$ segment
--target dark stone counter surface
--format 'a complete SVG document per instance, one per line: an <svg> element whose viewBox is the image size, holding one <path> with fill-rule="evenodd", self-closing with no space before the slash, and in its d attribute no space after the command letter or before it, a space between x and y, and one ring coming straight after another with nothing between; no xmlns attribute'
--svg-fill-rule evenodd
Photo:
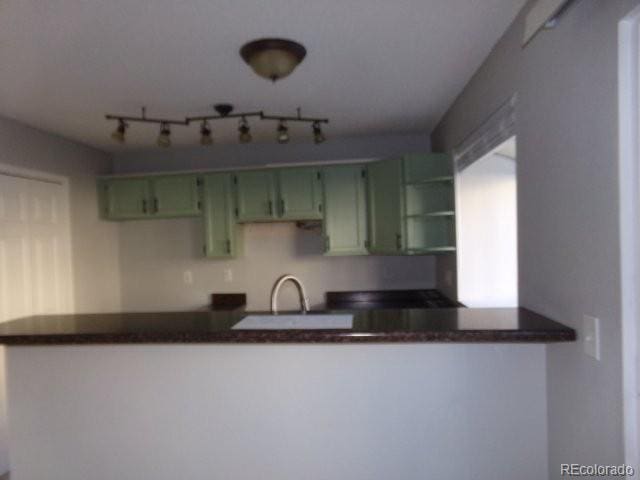
<svg viewBox="0 0 640 480"><path fill-rule="evenodd" d="M394 343L447 342L474 343L479 342L502 343L506 342L537 343L574 341L577 337L574 330L524 308L475 309L471 308L442 308L438 309L393 309L310 312L315 313L352 313L354 317L352 329L328 330L232 330L233 326L250 313L239 311L211 311L160 313L83 314L35 316L11 321L0 325L0 343L10 345L26 345L156 343ZM250 312L256 314L269 312Z"/></svg>

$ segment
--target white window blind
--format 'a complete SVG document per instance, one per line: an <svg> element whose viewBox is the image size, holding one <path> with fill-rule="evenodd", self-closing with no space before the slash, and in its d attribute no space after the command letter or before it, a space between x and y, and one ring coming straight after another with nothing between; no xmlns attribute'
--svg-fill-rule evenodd
<svg viewBox="0 0 640 480"><path fill-rule="evenodd" d="M510 138L515 135L516 110L517 96L515 94L497 110L479 127L470 134L453 152L454 163L457 171L461 171L473 163L486 155Z"/></svg>

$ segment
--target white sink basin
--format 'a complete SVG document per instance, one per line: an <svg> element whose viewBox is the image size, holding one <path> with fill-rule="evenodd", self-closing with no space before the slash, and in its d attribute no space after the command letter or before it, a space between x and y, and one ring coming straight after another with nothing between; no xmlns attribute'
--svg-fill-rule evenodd
<svg viewBox="0 0 640 480"><path fill-rule="evenodd" d="M285 315L249 315L232 327L232 329L241 330L279 330L298 329L302 330L307 329L351 329L353 325L353 315L347 314L305 314L289 314Z"/></svg>

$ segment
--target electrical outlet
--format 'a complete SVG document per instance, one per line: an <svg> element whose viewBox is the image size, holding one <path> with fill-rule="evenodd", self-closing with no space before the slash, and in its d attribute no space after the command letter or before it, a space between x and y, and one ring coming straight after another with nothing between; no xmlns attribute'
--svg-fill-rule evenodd
<svg viewBox="0 0 640 480"><path fill-rule="evenodd" d="M183 272L183 282L188 285L194 284L193 283L193 276L192 271L188 270L187 270Z"/></svg>
<svg viewBox="0 0 640 480"><path fill-rule="evenodd" d="M228 268L227 268L225 269L224 270L224 281L227 283L231 283L233 280L233 274L232 269Z"/></svg>
<svg viewBox="0 0 640 480"><path fill-rule="evenodd" d="M600 321L598 318L587 315L583 315L583 338L584 352L588 355L599 361L601 357L600 346Z"/></svg>
<svg viewBox="0 0 640 480"><path fill-rule="evenodd" d="M445 284L450 287L453 286L453 272L450 270L446 270L445 273Z"/></svg>

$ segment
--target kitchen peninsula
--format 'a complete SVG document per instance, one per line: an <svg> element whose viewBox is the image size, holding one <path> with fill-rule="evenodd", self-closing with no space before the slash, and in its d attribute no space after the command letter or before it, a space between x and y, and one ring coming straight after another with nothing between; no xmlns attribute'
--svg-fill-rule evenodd
<svg viewBox="0 0 640 480"><path fill-rule="evenodd" d="M152 478L156 480L188 480L274 478L285 480L343 478L362 480L397 478L419 480L425 470L441 472L437 478L450 478L461 473L449 453L477 458L474 468L483 473L482 478L512 478L516 467L544 476L544 450L545 372L544 342L574 341L575 331L526 309L399 309L308 313L353 315L350 328L283 330L234 328L249 312L131 313L26 317L0 325L0 342L7 343L12 479L100 480ZM496 449L510 461L500 464L487 460L495 457Z"/></svg>

